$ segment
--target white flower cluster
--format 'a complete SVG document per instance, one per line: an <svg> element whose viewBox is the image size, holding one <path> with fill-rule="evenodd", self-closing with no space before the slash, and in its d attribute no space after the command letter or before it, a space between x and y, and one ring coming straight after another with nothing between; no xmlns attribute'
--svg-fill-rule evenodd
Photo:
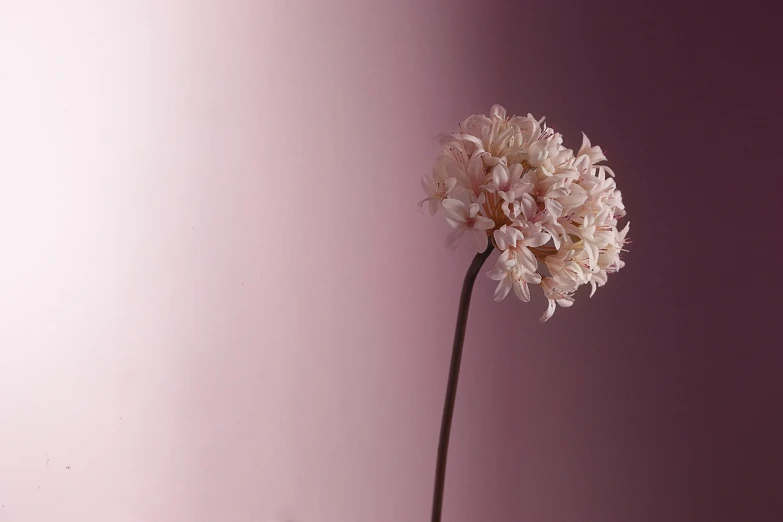
<svg viewBox="0 0 783 522"><path fill-rule="evenodd" d="M512 289L522 302L530 301L529 284L540 284L549 304L541 320L547 321L558 306L567 307L573 305L573 294L581 285L590 284L593 292L607 282L607 275L625 266L620 258L630 223L619 231L617 220L626 214L620 191L616 188L611 168L599 164L606 159L600 147L592 146L586 135L577 154L563 146L562 136L531 115L507 117L505 109L495 104L488 115L471 115L458 127L460 131L440 136L442 150L432 174L424 177L422 183L428 197L420 202L420 207L426 203L432 215L442 208L447 222L455 229L449 238L449 245L463 235L471 237L478 251L485 251L489 240L502 252L488 277L499 282L495 294L495 301L502 301Z"/></svg>

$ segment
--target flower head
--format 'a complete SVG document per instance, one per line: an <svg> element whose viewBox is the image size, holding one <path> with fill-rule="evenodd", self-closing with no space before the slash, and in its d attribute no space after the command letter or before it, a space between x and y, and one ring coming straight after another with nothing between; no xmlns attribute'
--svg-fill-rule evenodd
<svg viewBox="0 0 783 522"><path fill-rule="evenodd" d="M564 146L562 135L532 116L509 116L503 107L494 104L487 115L471 115L463 121L456 132L440 135L441 151L432 174L424 177L422 184L427 196L419 205L428 204L431 215L442 208L446 221L455 229L449 237L450 245L463 236L469 236L478 252L484 251L490 242L501 251L495 268L486 275L498 283L494 299L501 301L512 291L524 303L530 300L529 284L540 285L549 304L541 320L549 320L557 306L570 307L574 301L574 292L582 285L591 285L590 296L624 265L620 255L628 241L629 222L620 230L617 220L627 216L621 193L616 187L613 170L603 164L607 159L601 147L593 145L584 133L578 153ZM539 268L545 268L548 274L541 275Z"/></svg>

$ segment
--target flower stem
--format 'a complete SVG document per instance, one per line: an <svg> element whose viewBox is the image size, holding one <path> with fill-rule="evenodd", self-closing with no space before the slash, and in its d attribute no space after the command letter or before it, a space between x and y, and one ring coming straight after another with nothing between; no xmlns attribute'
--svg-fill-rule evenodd
<svg viewBox="0 0 783 522"><path fill-rule="evenodd" d="M484 252L476 254L466 274L462 288L454 337L453 348L442 420L438 450L431 522L441 522L445 481L446 466L449 442L462 354L472 291L476 278L482 266L495 247L490 243Z"/></svg>

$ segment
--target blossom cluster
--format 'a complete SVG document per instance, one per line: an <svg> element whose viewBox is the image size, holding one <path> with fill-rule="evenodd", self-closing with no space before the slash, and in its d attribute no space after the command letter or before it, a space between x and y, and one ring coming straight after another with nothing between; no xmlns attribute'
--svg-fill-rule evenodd
<svg viewBox="0 0 783 522"><path fill-rule="evenodd" d="M512 290L523 303L530 300L529 284L540 284L549 306L540 320L547 321L558 306L567 307L573 305L575 292L581 285L592 285L591 298L597 288L606 284L608 275L625 266L619 255L628 241L629 222L620 230L617 221L626 215L620 191L616 188L613 171L603 163L606 158L601 148L592 144L585 134L577 154L563 145L562 135L531 115L507 117L504 107L495 104L488 115L472 115L460 123L459 131L439 136L442 151L431 174L421 180L427 197L420 202L420 208L426 204L433 215L441 209L446 220L454 229L447 240L452 246L459 237L471 238L479 252L485 251L491 242L501 253L488 277L498 282L494 300L502 301Z"/></svg>

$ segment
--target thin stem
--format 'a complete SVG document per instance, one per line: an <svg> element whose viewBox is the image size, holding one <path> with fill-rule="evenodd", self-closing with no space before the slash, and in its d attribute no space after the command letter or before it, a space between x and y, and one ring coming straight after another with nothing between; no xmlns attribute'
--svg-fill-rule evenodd
<svg viewBox="0 0 783 522"><path fill-rule="evenodd" d="M435 483L431 522L441 522L445 481L445 475L449 442L462 354L472 291L476 278L482 266L494 249L493 245L490 243L485 251L476 254L466 274L462 288L455 331L454 341L441 427L437 459Z"/></svg>

